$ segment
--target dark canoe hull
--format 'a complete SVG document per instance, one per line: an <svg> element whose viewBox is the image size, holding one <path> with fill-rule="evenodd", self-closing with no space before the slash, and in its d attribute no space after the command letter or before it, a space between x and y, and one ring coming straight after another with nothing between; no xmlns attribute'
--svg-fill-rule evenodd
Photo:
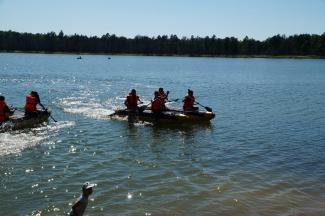
<svg viewBox="0 0 325 216"><path fill-rule="evenodd" d="M204 123L208 122L216 116L213 112L185 112L178 110L169 111L165 111L160 114L155 114L150 111L152 110L146 110L142 112L129 112L128 110L122 109L124 110L118 109L120 110L115 110L115 115L121 117L133 117L140 121L150 122L157 123L188 123L192 124L199 123Z"/></svg>
<svg viewBox="0 0 325 216"><path fill-rule="evenodd" d="M2 128L1 126L0 131L4 132L10 130L18 130L22 129L31 128L35 127L44 122L47 122L50 115L50 112L48 111L38 111L37 115L33 116L34 117L26 116L25 116L23 111L19 110L16 110L14 114L11 116L7 122L3 123Z"/></svg>

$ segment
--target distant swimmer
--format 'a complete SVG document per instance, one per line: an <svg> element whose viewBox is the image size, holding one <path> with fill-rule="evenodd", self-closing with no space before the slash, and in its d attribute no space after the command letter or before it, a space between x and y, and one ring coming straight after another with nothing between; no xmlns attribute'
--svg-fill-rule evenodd
<svg viewBox="0 0 325 216"><path fill-rule="evenodd" d="M188 90L188 94L184 97L183 102L183 110L186 111L198 111L198 107L194 107L195 101L195 97L193 95L193 91L189 89Z"/></svg>
<svg viewBox="0 0 325 216"><path fill-rule="evenodd" d="M89 196L91 195L93 191L93 186L94 188L95 184L92 184L88 182L87 182L83 184L82 189L82 193L78 200L76 202L72 207L72 209L70 213L70 216L82 216L84 213L87 207L88 203Z"/></svg>
<svg viewBox="0 0 325 216"><path fill-rule="evenodd" d="M6 103L5 101L5 97L1 95L0 96L0 124L1 124L6 121L9 120L9 117L12 113L13 115L14 110L10 110L10 109Z"/></svg>
<svg viewBox="0 0 325 216"><path fill-rule="evenodd" d="M128 96L127 96L125 101L124 103L128 110L132 111L134 112L138 110L138 102L142 103L138 95L137 94L135 89L132 89Z"/></svg>

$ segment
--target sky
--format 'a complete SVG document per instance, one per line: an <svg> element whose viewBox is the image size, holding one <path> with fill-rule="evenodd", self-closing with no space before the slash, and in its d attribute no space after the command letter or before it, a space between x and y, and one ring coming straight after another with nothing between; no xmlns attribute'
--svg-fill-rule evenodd
<svg viewBox="0 0 325 216"><path fill-rule="evenodd" d="M4 31L11 30L20 32L45 33L53 31L57 33L61 30L68 35L76 33L91 36L101 36L107 33L128 37L133 37L137 35L154 36L175 34L180 37L193 35L202 37L215 35L220 38L233 36L241 39L246 36L260 40L279 34L289 35L306 33L313 34L321 34L325 32L325 0L0 0L0 30Z"/></svg>

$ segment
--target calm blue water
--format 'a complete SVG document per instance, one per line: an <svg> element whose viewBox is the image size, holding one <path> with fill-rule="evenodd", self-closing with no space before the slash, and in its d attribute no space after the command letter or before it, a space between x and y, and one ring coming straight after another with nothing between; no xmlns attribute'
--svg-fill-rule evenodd
<svg viewBox="0 0 325 216"><path fill-rule="evenodd" d="M17 106L24 106L24 96L32 89L39 91L43 103L51 108L58 123L51 122L34 129L0 134L0 207L2 215L65 215L79 195L82 182L89 181L97 184L86 211L87 215L304 215L325 215L325 60L251 59L161 57L113 56L109 61L106 56L84 55L82 60L77 60L75 55L10 54L0 54L0 94L5 95L8 103ZM144 123L130 124L124 120L111 120L106 117L123 104L124 98L131 88L136 88L144 101L149 101L158 86L170 91L170 99L183 98L188 88L192 88L199 103L212 107L216 114L210 125L158 126ZM180 103L169 103L169 107L181 107Z"/></svg>

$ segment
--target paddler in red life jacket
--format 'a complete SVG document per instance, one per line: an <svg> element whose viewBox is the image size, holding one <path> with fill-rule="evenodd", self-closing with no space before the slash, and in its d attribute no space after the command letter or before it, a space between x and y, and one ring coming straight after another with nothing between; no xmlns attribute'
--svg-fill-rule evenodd
<svg viewBox="0 0 325 216"><path fill-rule="evenodd" d="M163 88L159 88L158 93L158 95L161 99L163 103L163 109L167 109L166 108L165 104L168 100L169 91L168 91L165 93Z"/></svg>
<svg viewBox="0 0 325 216"><path fill-rule="evenodd" d="M39 95L36 91L31 91L26 97L25 111L25 115L32 116L38 115L37 114L37 104L40 104L40 100Z"/></svg>
<svg viewBox="0 0 325 216"><path fill-rule="evenodd" d="M188 94L184 97L183 102L183 110L186 111L198 111L198 107L194 107L195 101L195 97L193 95L193 91L189 89L188 90Z"/></svg>
<svg viewBox="0 0 325 216"><path fill-rule="evenodd" d="M137 97L136 91L135 89L132 89L128 96L127 96L125 101L124 103L128 110L133 111L137 111L138 109L138 101L141 102L141 100L140 100L138 95Z"/></svg>
<svg viewBox="0 0 325 216"><path fill-rule="evenodd" d="M9 108L5 101L5 97L4 96L0 96L0 124L8 120L9 120L9 115L13 113Z"/></svg>
<svg viewBox="0 0 325 216"><path fill-rule="evenodd" d="M161 97L160 96L158 91L155 91L154 94L154 100L151 101L151 108L152 112L158 114L162 112L165 108L164 103L164 99Z"/></svg>

